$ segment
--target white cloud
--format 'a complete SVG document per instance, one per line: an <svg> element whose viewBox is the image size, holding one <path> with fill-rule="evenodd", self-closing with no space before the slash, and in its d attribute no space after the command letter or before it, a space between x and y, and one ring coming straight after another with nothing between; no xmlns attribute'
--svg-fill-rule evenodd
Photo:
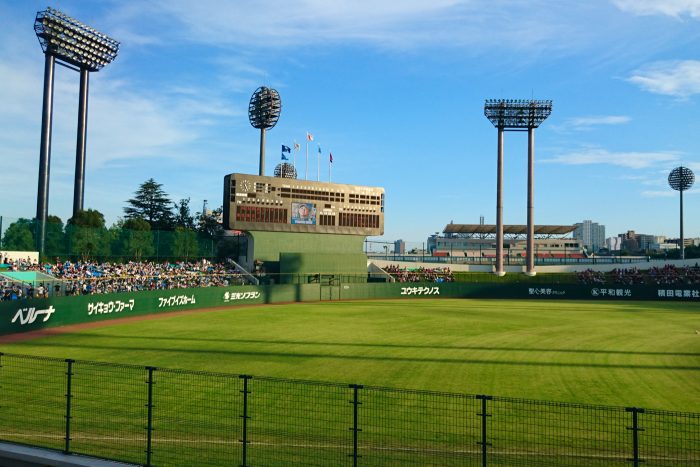
<svg viewBox="0 0 700 467"><path fill-rule="evenodd" d="M700 0L613 0L613 2L620 10L641 16L656 15L662 15L674 17L680 17L686 14L694 18L700 18Z"/></svg>
<svg viewBox="0 0 700 467"><path fill-rule="evenodd" d="M654 190L642 191L641 194L643 197L652 198L661 198L674 197L679 196L678 192L673 190L669 187L668 189L664 190ZM700 194L700 189L692 189L684 192L684 196L689 195L695 195Z"/></svg>
<svg viewBox="0 0 700 467"><path fill-rule="evenodd" d="M663 61L653 63L644 68L635 71L627 81L637 85L646 91L658 94L667 95L683 98L686 98L696 94L700 94L700 61L696 60L685 60L681 61Z"/></svg>
<svg viewBox="0 0 700 467"><path fill-rule="evenodd" d="M586 150L564 154L542 161L546 163L555 163L569 165L610 165L634 169L642 169L652 167L658 164L672 162L679 160L680 156L677 152L612 152L602 149L588 149Z"/></svg>
<svg viewBox="0 0 700 467"><path fill-rule="evenodd" d="M590 34L590 27L600 23L600 12L584 4L558 3L547 0L435 0L428 2L424 0L287 0L240 0L222 5L219 0L154 0L150 2L129 3L126 7L116 2L115 30L127 30L148 17L152 29L166 29L170 41L192 41L219 47L240 45L288 49L297 47L300 53L306 45L365 44L394 49L409 49L423 47L438 47L442 49L461 47L463 51L475 54L483 53L482 47L504 49L529 50L536 54L581 47L583 43L598 38Z"/></svg>
<svg viewBox="0 0 700 467"><path fill-rule="evenodd" d="M568 119L564 125L575 130L586 130L596 126L600 126L619 125L628 123L631 119L627 116L588 116L586 117L579 117Z"/></svg>

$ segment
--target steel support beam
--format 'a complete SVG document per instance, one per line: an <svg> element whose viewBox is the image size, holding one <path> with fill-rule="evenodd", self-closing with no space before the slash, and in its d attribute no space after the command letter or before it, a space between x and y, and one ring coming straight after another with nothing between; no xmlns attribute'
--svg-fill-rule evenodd
<svg viewBox="0 0 700 467"><path fill-rule="evenodd" d="M73 216L84 209L85 164L88 104L89 72L86 68L81 68L80 73L79 107L78 114L78 123L76 149L76 163L74 189L73 210Z"/></svg>
<svg viewBox="0 0 700 467"><path fill-rule="evenodd" d="M680 257L683 261L685 259L684 244L684 240L683 217L683 190L680 190Z"/></svg>
<svg viewBox="0 0 700 467"><path fill-rule="evenodd" d="M496 224L497 228L496 237L496 275L501 276L505 275L503 263L503 241L504 237L503 216L503 161L504 139L504 127L498 126L498 146L497 169L497 203Z"/></svg>
<svg viewBox="0 0 700 467"><path fill-rule="evenodd" d="M533 276L536 274L534 263L534 175L534 127L528 128L528 170L527 193L527 237L526 266L526 275Z"/></svg>
<svg viewBox="0 0 700 467"><path fill-rule="evenodd" d="M262 127L260 138L260 148L259 171L259 175L264 177L265 173L265 151L266 133L266 129Z"/></svg>
<svg viewBox="0 0 700 467"><path fill-rule="evenodd" d="M39 171L38 180L37 207L36 220L38 224L37 228L36 237L37 248L41 256L44 252L45 248L46 225L48 214L49 186L52 126L55 58L52 54L45 54L45 63L42 118Z"/></svg>

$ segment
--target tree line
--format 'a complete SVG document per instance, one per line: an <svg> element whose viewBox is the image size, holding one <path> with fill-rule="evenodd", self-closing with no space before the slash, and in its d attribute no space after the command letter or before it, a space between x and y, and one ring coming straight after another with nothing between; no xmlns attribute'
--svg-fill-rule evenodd
<svg viewBox="0 0 700 467"><path fill-rule="evenodd" d="M222 213L221 207L209 212L191 212L189 197L173 203L161 185L152 178L142 183L123 208L125 218L120 218L110 227L106 226L104 215L97 210L89 209L79 212L65 223L57 216L49 215L47 219L45 243L45 256L68 258L118 258L127 259L164 258L225 257L237 255L239 247L238 238L225 236L223 227L219 221ZM38 226L37 219L20 218L8 226L1 243L2 250L25 251L36 251Z"/></svg>

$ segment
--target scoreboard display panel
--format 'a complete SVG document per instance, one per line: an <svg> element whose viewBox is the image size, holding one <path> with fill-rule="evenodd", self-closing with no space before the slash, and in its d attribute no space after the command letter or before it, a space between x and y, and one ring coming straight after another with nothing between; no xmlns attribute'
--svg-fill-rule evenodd
<svg viewBox="0 0 700 467"><path fill-rule="evenodd" d="M384 231L384 208L385 196L383 188L352 185L235 173L225 176L224 184L223 220L225 229L237 230L318 233L372 236L382 235Z"/></svg>

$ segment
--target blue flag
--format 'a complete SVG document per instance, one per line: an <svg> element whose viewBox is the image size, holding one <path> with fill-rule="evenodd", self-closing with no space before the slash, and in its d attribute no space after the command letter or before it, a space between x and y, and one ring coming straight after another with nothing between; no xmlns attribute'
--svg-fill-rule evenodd
<svg viewBox="0 0 700 467"><path fill-rule="evenodd" d="M286 161L289 160L285 155L283 152L281 155L281 159Z"/></svg>
<svg viewBox="0 0 700 467"><path fill-rule="evenodd" d="M282 145L282 153L291 153L291 148L285 145Z"/></svg>

